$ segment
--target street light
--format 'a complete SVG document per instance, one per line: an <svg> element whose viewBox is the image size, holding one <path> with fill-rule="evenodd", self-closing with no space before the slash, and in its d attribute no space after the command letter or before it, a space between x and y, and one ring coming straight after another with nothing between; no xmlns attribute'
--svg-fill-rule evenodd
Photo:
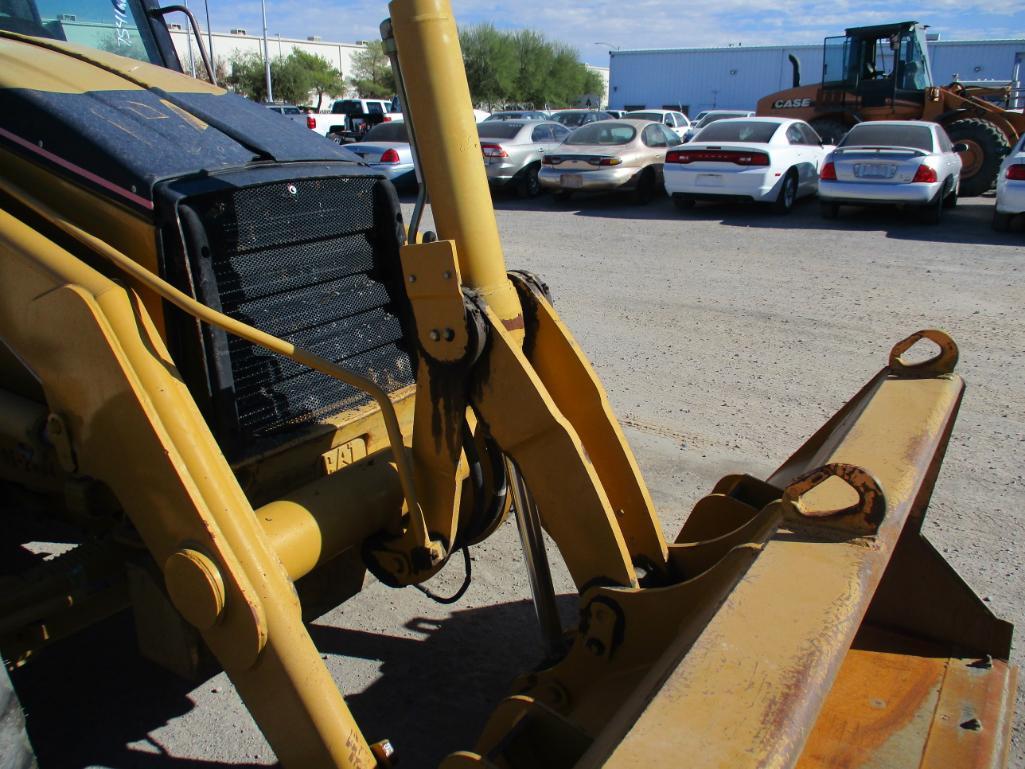
<svg viewBox="0 0 1025 769"><path fill-rule="evenodd" d="M619 51L621 47L617 45L602 41L599 41L592 44L608 47L611 50Z"/></svg>
<svg viewBox="0 0 1025 769"><path fill-rule="evenodd" d="M210 24L210 17L208 0L204 0L204 4L208 37L208 47L211 64L216 69L214 62L214 56L212 38L212 32ZM212 72L210 77L214 77Z"/></svg>
<svg viewBox="0 0 1025 769"><path fill-rule="evenodd" d="M267 95L266 99L268 103L273 101L273 96L271 78L271 68L269 56L269 51L267 29L266 4L265 0L261 0L261 6L263 21L263 40L264 52L265 76Z"/></svg>

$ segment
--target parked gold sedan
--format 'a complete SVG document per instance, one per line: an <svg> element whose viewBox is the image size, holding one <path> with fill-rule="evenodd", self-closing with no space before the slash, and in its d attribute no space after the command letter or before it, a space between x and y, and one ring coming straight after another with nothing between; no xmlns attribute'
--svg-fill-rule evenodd
<svg viewBox="0 0 1025 769"><path fill-rule="evenodd" d="M605 191L626 190L631 192L634 202L641 204L648 202L663 185L663 166L667 151L681 143L680 138L661 124L646 120L623 119L600 121L582 126L571 133L558 148L545 155L538 177L542 186L553 190L556 199L567 200L575 191Z"/></svg>

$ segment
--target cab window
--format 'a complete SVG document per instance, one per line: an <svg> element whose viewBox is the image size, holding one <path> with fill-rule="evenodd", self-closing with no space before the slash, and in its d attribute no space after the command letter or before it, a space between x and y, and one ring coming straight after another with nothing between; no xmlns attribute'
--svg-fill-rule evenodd
<svg viewBox="0 0 1025 769"><path fill-rule="evenodd" d="M0 0L0 29L26 35L76 43L100 50L157 64L163 63L145 17L145 12L138 0L110 0L106 2L82 0Z"/></svg>

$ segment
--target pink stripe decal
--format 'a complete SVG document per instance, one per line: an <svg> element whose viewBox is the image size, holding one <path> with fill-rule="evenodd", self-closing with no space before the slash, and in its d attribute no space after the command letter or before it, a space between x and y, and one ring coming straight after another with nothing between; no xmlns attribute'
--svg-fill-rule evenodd
<svg viewBox="0 0 1025 769"><path fill-rule="evenodd" d="M153 210L154 206L152 202L60 157L28 141L23 138L0 127L0 135L33 152L82 177L149 210Z"/></svg>

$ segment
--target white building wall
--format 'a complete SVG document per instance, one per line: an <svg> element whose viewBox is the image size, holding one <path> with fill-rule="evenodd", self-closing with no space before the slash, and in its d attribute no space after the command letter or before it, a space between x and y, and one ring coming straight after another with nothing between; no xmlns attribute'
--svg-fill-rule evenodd
<svg viewBox="0 0 1025 769"><path fill-rule="evenodd" d="M348 79L352 74L352 58L358 51L366 49L364 44L306 40L276 36L268 37L268 47L271 58L286 57L296 49L319 55L326 59ZM241 54L254 53L263 56L263 41L262 36L212 32L212 59L215 63L222 60L230 72L230 59ZM184 70L188 73L193 65L198 71L203 65L195 43L195 38L185 30L171 29L171 36ZM355 94L345 93L332 95L337 98ZM204 32L203 37L204 45L209 45L208 37ZM190 58L190 42L192 50Z"/></svg>
<svg viewBox="0 0 1025 769"><path fill-rule="evenodd" d="M793 53L801 62L802 84L821 82L822 45L798 45L692 49L672 49L611 52L609 107L615 109L630 107L660 108L664 105L681 104L693 115L702 110L716 107L726 109L754 109L760 97L792 86L792 68L786 54ZM996 41L939 41L928 44L935 82L949 84L957 74L963 81L1025 79L1025 40Z"/></svg>
<svg viewBox="0 0 1025 769"><path fill-rule="evenodd" d="M579 101L578 106L586 106L589 101L593 108L602 108L608 106L609 92L609 82L610 72L608 67L603 67L586 64L586 67L589 71L594 72L602 78L602 92L599 94L585 94Z"/></svg>

